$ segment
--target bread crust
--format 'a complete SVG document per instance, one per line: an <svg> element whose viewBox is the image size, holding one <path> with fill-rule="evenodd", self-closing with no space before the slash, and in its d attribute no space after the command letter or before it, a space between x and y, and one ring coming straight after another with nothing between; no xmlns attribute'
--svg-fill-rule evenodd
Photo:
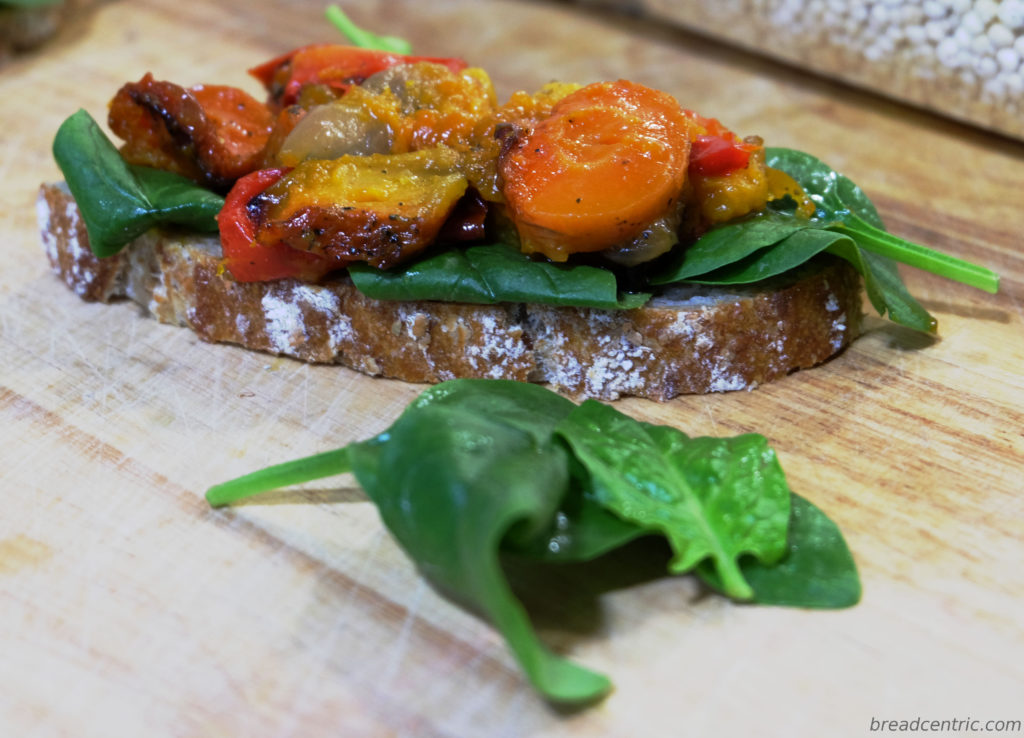
<svg viewBox="0 0 1024 738"><path fill-rule="evenodd" d="M217 238L153 229L114 256L98 260L89 249L86 229L71 195L62 185L42 185L37 202L42 240L53 270L84 300L107 302L128 297L161 322L189 327L204 341L228 343L311 362L340 364L367 374L429 384L459 377L499 378L549 383L567 395L612 400L631 395L664 402L678 395L748 389L831 358L860 333L862 315L860 278L850 265L831 259L772 283L726 290L692 286L672 287L639 309L618 311L525 304L476 305L427 301L391 302L366 298L345 275L317 285L288 280L264 283L236 283L223 274Z"/></svg>

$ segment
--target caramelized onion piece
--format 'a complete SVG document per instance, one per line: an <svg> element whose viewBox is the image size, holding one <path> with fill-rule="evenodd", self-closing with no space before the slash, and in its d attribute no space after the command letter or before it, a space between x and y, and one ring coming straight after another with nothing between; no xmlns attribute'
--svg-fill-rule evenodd
<svg viewBox="0 0 1024 738"><path fill-rule="evenodd" d="M308 112L291 131L282 144L278 159L284 166L294 166L307 159L332 159L347 155L365 155L390 152L392 144L392 131L386 122L370 114L369 110L358 101L347 96L335 102L317 107Z"/></svg>
<svg viewBox="0 0 1024 738"><path fill-rule="evenodd" d="M678 231L682 209L677 207L675 210L653 221L631 240L601 252L601 256L614 263L631 267L658 258L666 253L679 243Z"/></svg>
<svg viewBox="0 0 1024 738"><path fill-rule="evenodd" d="M471 148L470 137L482 117L489 114L494 105L494 89L482 70L470 69L455 72L443 65L427 62L394 65L373 75L360 85L350 87L341 99L315 108L291 132L281 147L279 163L291 167L306 159L327 159L347 155L366 155L376 153L400 153L444 145L465 151Z"/></svg>

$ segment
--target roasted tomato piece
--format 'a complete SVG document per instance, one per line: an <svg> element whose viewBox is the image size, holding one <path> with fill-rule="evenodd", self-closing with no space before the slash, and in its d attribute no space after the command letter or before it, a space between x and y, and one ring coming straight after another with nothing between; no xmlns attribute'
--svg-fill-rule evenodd
<svg viewBox="0 0 1024 738"><path fill-rule="evenodd" d="M590 84L564 97L552 109L551 115L523 134L518 132L498 162L503 192L525 253L538 252L555 261L565 261L572 253L603 250L634 239L654 221L677 209L687 174L692 125L676 101L666 94L629 81Z"/></svg>
<svg viewBox="0 0 1024 738"><path fill-rule="evenodd" d="M424 61L442 64L457 73L466 67L466 63L460 59L410 56L363 48L340 45L323 44L306 46L273 59L249 70L250 74L258 79L268 91L271 104L278 106L287 106L297 102L302 88L308 85L325 85L340 95L354 85L358 85L374 74L397 64Z"/></svg>
<svg viewBox="0 0 1024 738"><path fill-rule="evenodd" d="M156 80L148 73L138 82L125 84L112 99L108 119L111 130L124 141L121 152L126 161L176 172L218 191L226 191L240 177L258 168L274 121L268 107L243 91L232 86L202 85L187 89L169 82Z"/></svg>
<svg viewBox="0 0 1024 738"><path fill-rule="evenodd" d="M250 202L249 211L257 221L256 240L266 244L285 243L297 250L339 259L364 261L378 268L391 267L418 253L434 242L441 228L466 190L467 182L459 167L460 157L445 146L408 153L384 155L346 156L331 160L306 160Z"/></svg>
<svg viewBox="0 0 1024 738"><path fill-rule="evenodd" d="M282 243L260 244L255 241L256 224L249 212L251 200L283 177L286 170L280 169L258 170L239 179L227 196L225 205L217 216L225 268L237 282L257 282L288 278L295 278L305 281L316 281L329 273L345 266L347 261L295 250Z"/></svg>

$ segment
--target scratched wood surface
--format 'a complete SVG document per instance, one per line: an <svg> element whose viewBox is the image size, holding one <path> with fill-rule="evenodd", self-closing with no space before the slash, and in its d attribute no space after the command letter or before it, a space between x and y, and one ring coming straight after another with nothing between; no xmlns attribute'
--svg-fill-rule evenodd
<svg viewBox="0 0 1024 738"><path fill-rule="evenodd" d="M940 320L941 340L926 339L872 318L866 335L834 362L748 393L617 404L638 418L673 424L692 434L765 433L777 448L794 489L839 521L861 567L865 598L854 610L826 613L736 606L703 592L689 578L657 579L636 551L597 566L557 572L524 592L543 636L552 646L613 677L617 690L602 704L576 713L556 710L536 698L493 630L425 585L383 529L374 510L347 476L225 512L208 510L201 496L209 485L271 463L335 447L384 429L421 388L199 342L191 333L147 321L133 306L84 304L49 273L36 231L33 201L36 184L58 177L48 147L59 121L81 106L100 118L119 84L146 72L184 83L219 82L255 89L244 68L302 43L332 39L317 3L143 1L105 3L76 16L53 43L0 69L0 434L0 736L139 736L860 736L874 719L1023 719L1024 478L1024 288L1024 147L639 21L541 3L456 0L352 2L345 6L360 23L410 38L422 53L460 55L490 70L501 96L557 78L585 81L624 76L656 86L740 131L816 153L860 183L875 200L893 231L999 270L1004 286L996 297L909 272L908 286Z"/></svg>

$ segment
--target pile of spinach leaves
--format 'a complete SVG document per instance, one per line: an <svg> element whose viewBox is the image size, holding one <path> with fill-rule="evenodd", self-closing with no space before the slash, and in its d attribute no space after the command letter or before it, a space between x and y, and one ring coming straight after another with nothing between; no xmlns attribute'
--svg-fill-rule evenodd
<svg viewBox="0 0 1024 738"><path fill-rule="evenodd" d="M600 402L589 400L579 406L541 386L504 380L454 380L427 389L384 433L365 441L260 471L210 488L206 496L211 505L222 506L265 491L351 471L377 507L386 526L428 579L486 616L502 634L530 681L548 700L576 703L598 699L610 689L609 679L552 653L540 641L503 571L502 556L549 563L589 561L644 535L664 535L674 554L668 566L670 573L694 572L709 586L741 601L812 608L839 608L854 605L862 594L856 566L839 529L819 509L790 491L776 456L762 436L751 434L726 439L689 437L676 429L637 421Z"/></svg>
<svg viewBox="0 0 1024 738"><path fill-rule="evenodd" d="M794 269L823 252L848 260L863 277L869 299L878 312L893 321L926 332L935 331L935 319L907 292L896 267L898 261L995 293L999 278L991 271L887 234L874 207L860 188L816 158L795 150L768 148L768 165L788 173L802 186L817 207L813 217L799 216L789 199L772 202L763 212L713 228L695 243L646 269L645 280L650 289L683 282L730 285L756 282ZM474 303L522 302L625 310L643 305L652 294L648 290L625 292L613 272L596 266L538 262L521 253L515 244L500 242L428 253L422 258L390 271L355 264L348 269L357 288L371 298L386 300L435 300ZM86 111L80 110L63 123L54 140L53 153L81 210L93 251L100 257L112 255L151 226L173 224L214 233L223 198L178 175L125 163L112 143Z"/></svg>

